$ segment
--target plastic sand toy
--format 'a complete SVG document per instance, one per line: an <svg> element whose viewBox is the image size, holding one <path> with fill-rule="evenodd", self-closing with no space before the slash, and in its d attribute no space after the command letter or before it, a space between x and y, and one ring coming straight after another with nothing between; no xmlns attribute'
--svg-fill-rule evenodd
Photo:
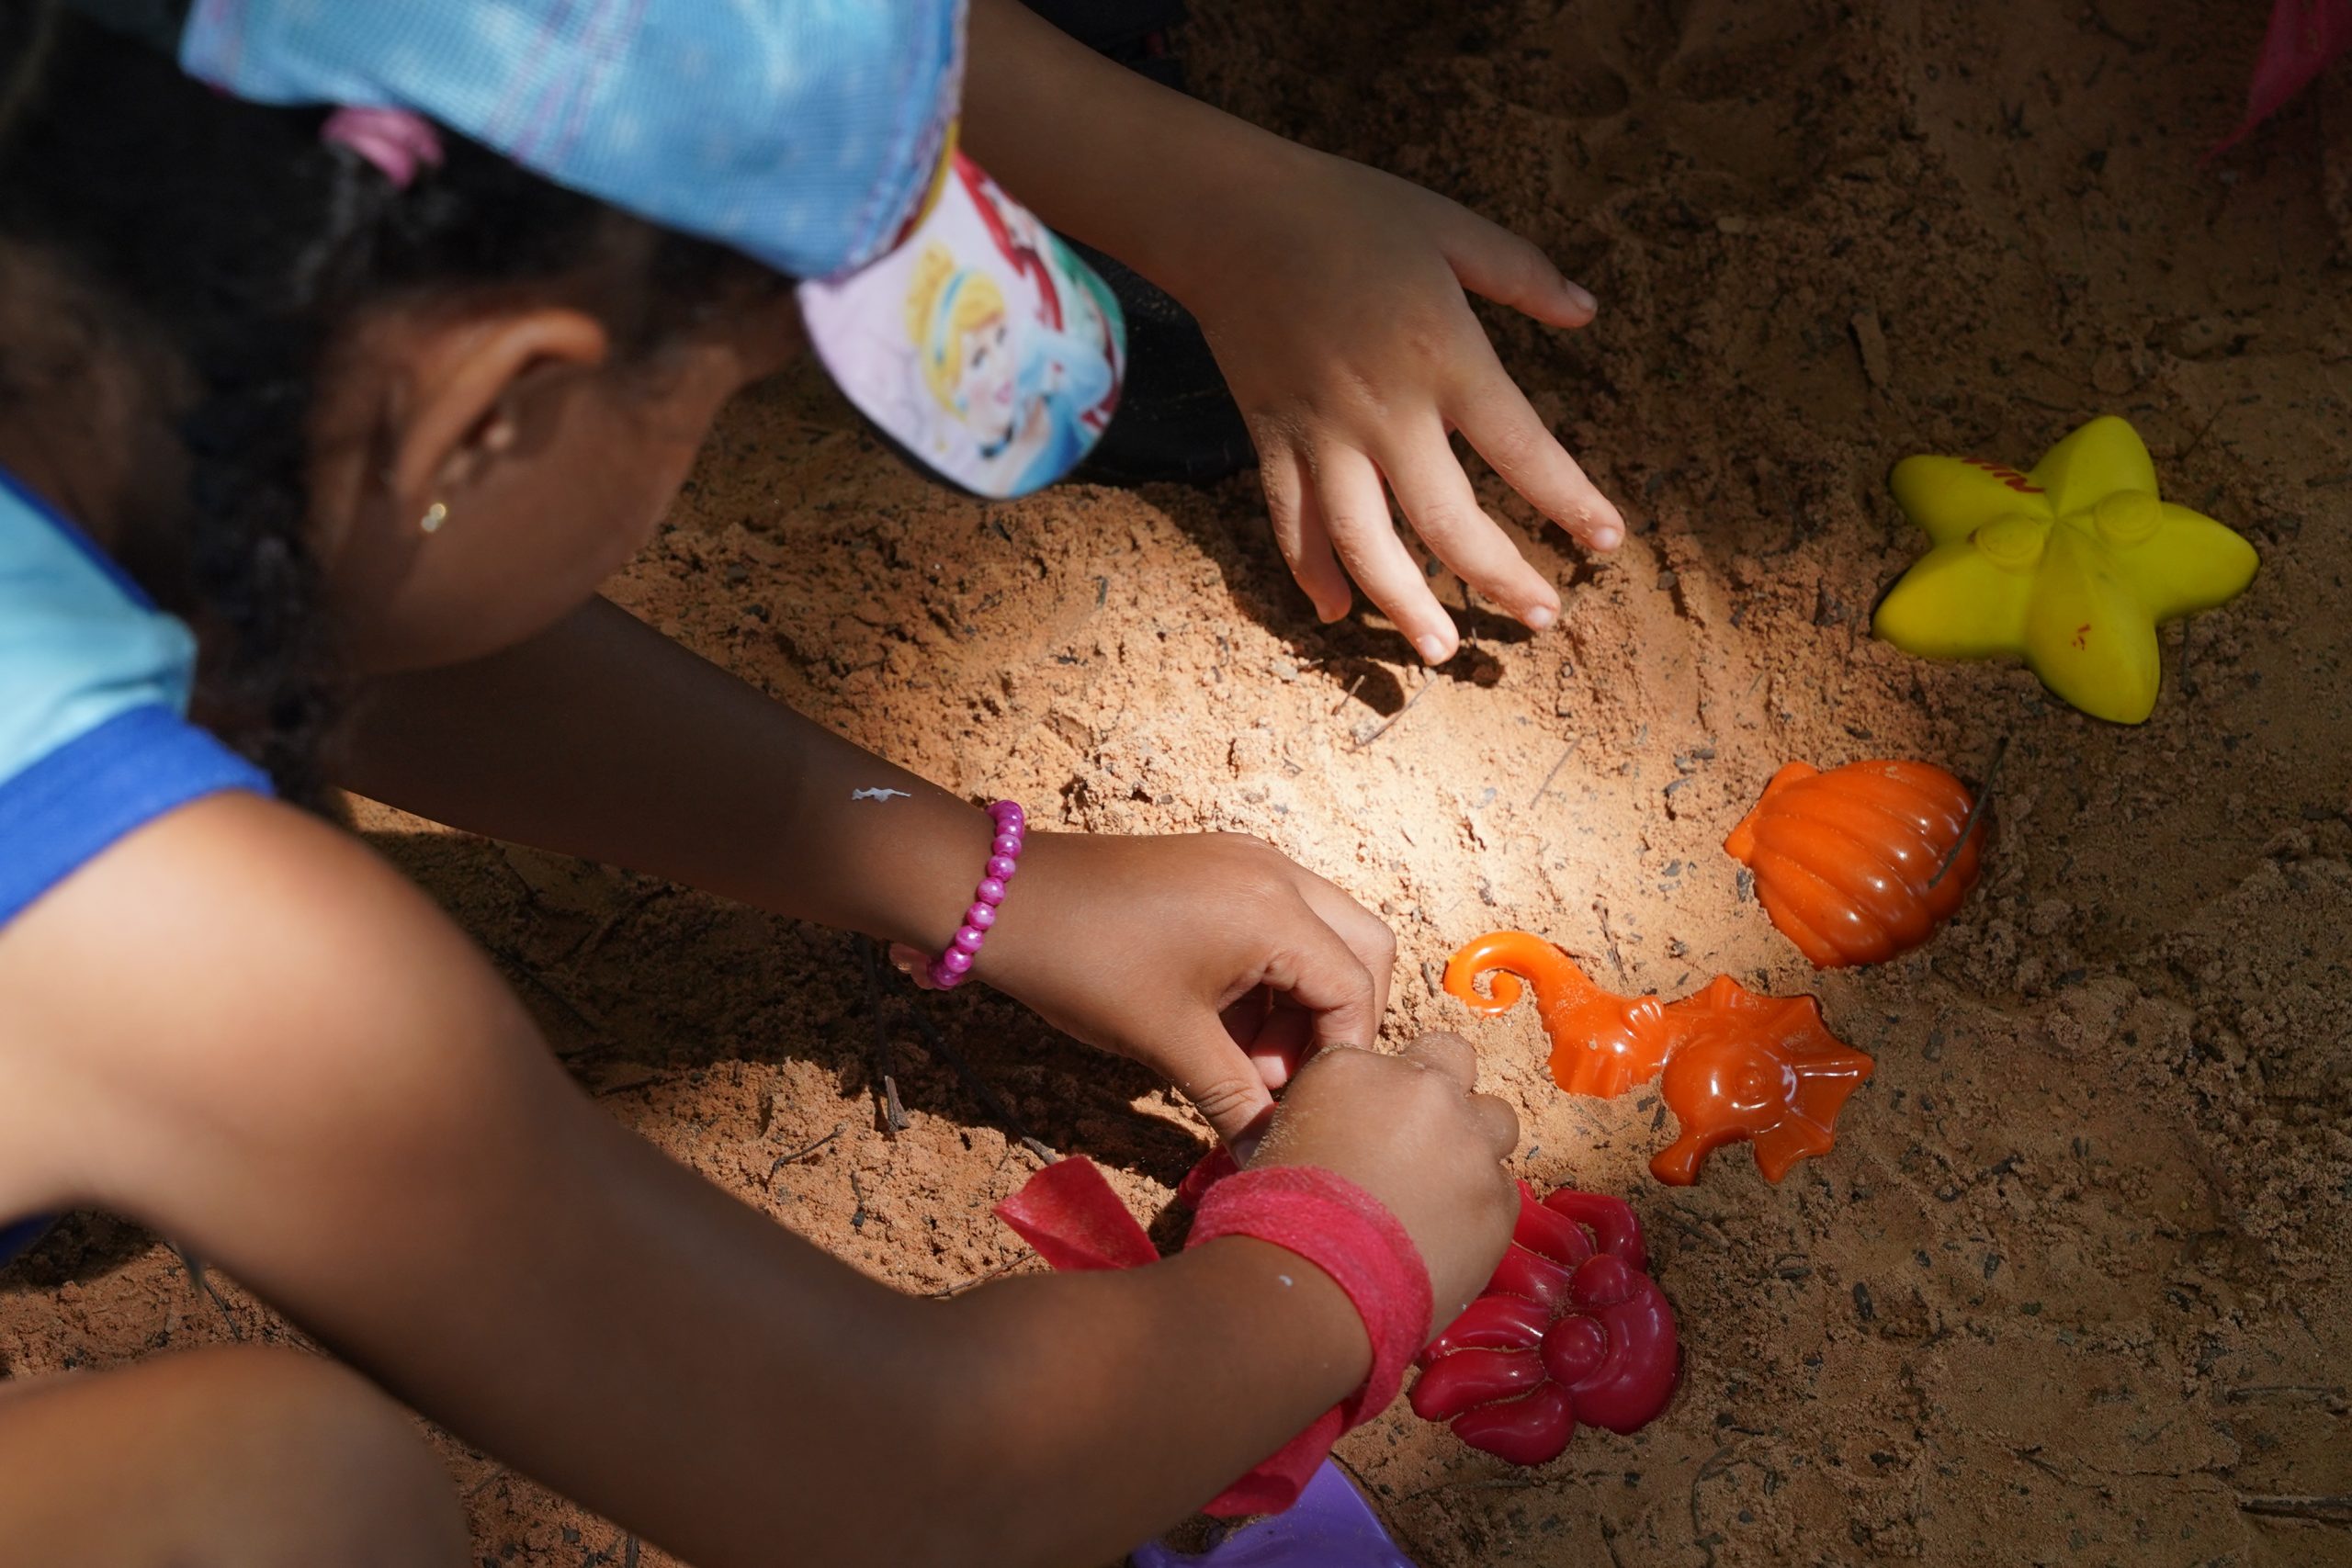
<svg viewBox="0 0 2352 1568"><path fill-rule="evenodd" d="M1830 1034L1812 997L1779 998L1750 992L1726 976L1673 1004L1615 996L1597 988L1566 953L1529 932L1508 931L1478 937L1455 953L1444 972L1444 988L1484 1015L1499 1014L1524 994L1521 977L1536 986L1541 1021L1552 1041L1553 1077L1565 1090L1610 1097L1663 1072L1662 1096L1679 1122L1677 1138L1650 1162L1657 1179L1676 1186L1694 1183L1706 1154L1728 1142L1753 1139L1760 1173L1777 1184L1795 1161L1833 1148L1835 1119L1855 1087L1871 1077L1873 1062ZM1493 998L1479 996L1472 982L1495 973Z"/></svg>
<svg viewBox="0 0 2352 1568"><path fill-rule="evenodd" d="M2327 66L2352 47L2352 0L2276 0L2249 89L2245 118L2209 155L2209 159L2237 144L2297 95Z"/></svg>
<svg viewBox="0 0 2352 1568"><path fill-rule="evenodd" d="M1955 912L1977 878L1988 824L1960 781L1942 769L1914 761L1868 761L1823 772L1804 762L1791 762L1775 773L1754 807L1724 840L1725 851L1751 870L1758 895L1773 924L1818 968L1883 962L1922 944Z"/></svg>
<svg viewBox="0 0 2352 1568"><path fill-rule="evenodd" d="M1655 1077L1664 1063L1671 1041L1662 1006L1655 997L1630 998L1605 992L1593 984L1564 952L1543 939L1522 931L1499 931L1477 938L1453 955L1444 970L1442 987L1481 1016L1498 1015L1517 1004L1528 985L1534 988L1540 1018L1553 1045L1549 1068L1555 1082L1566 1091L1609 1099ZM1491 996L1480 995L1476 982L1490 976Z"/></svg>
<svg viewBox="0 0 2352 1568"><path fill-rule="evenodd" d="M1135 1550L1128 1560L1134 1568L1415 1568L1410 1560L1395 1546L1361 1495L1328 1460L1316 1471L1287 1512L1237 1529L1202 1555L1182 1554L1157 1542Z"/></svg>
<svg viewBox="0 0 2352 1568"><path fill-rule="evenodd" d="M1899 505L1934 541L1881 603L1872 624L1877 635L1913 654L1947 660L2022 656L2050 691L2087 714L2120 723L2140 723L2151 714L2161 683L2156 625L2224 604L2248 586L2259 563L2251 544L2213 519L2159 499L2154 464L2137 433L2119 417L2096 418L2058 443L2026 474L1993 462L1944 457L1911 457L1897 466L1889 482Z"/></svg>
<svg viewBox="0 0 2352 1568"><path fill-rule="evenodd" d="M1758 1169L1769 1182L1778 1183L1798 1159L1831 1151L1836 1117L1851 1093L1874 1070L1871 1058L1845 1045L1827 1032L1813 998L1776 998L1750 992L1727 976L1718 976L1707 988L1668 1009L1683 1032L1664 1071L1660 1090L1679 1128L1675 1141L1650 1162L1657 1179L1676 1186L1694 1183L1708 1152L1730 1141L1751 1140Z"/></svg>
<svg viewBox="0 0 2352 1568"><path fill-rule="evenodd" d="M1627 1203L1614 1198L1561 1189L1539 1203L1522 1182L1521 1212L1511 1244L1484 1292L1425 1351L1409 1403L1423 1419L1447 1422L1464 1443L1517 1464L1544 1464L1567 1449L1579 1422L1630 1434L1663 1411L1679 1377L1678 1337L1672 1308L1649 1274L1639 1222Z"/></svg>

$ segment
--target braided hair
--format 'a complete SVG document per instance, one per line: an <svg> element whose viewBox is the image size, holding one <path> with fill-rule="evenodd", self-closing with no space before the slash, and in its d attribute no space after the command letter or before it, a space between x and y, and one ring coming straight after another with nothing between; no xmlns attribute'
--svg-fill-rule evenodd
<svg viewBox="0 0 2352 1568"><path fill-rule="evenodd" d="M0 2L0 244L46 255L105 318L101 341L160 343L187 395L155 400L176 410L190 478L176 517L150 531L177 542L170 562L128 561L159 600L196 626L202 648L197 701L202 720L269 772L287 798L325 809L332 798L323 761L341 687L308 531L309 412L322 355L341 324L381 300L468 288L545 285L601 314L625 355L649 355L678 333L787 281L731 250L640 222L446 132L447 162L403 192L356 153L320 141L323 110L262 107L230 98L184 76L167 53L187 0L77 0L74 11L42 0ZM0 342L0 410L40 392ZM124 32L81 13L145 13L146 41Z"/></svg>

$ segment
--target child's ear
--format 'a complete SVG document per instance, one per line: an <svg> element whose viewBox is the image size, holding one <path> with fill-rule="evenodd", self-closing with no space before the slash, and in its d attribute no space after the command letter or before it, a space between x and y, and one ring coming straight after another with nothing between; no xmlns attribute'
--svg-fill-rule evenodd
<svg viewBox="0 0 2352 1568"><path fill-rule="evenodd" d="M501 460L523 444L550 435L572 390L605 365L611 353L610 333L594 317L570 308L537 306L505 312L469 315L422 328L410 345L406 392L391 438L391 457L384 476L395 498L419 513L436 502L457 508L468 490L481 485Z"/></svg>

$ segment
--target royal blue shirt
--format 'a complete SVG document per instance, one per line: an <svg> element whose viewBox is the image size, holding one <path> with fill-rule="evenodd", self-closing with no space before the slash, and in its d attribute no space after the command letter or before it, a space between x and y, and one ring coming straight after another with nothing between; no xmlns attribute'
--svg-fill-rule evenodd
<svg viewBox="0 0 2352 1568"><path fill-rule="evenodd" d="M184 624L165 614L74 525L0 468L0 943L17 915L122 838L181 806L227 789L267 793L268 782L252 764L186 718L197 656L195 639ZM39 1224L0 1224L0 1262L38 1238Z"/></svg>

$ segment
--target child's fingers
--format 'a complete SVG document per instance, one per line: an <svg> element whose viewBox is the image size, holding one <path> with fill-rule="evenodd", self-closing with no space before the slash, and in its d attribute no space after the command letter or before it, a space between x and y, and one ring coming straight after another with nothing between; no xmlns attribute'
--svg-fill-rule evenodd
<svg viewBox="0 0 2352 1568"><path fill-rule="evenodd" d="M1383 467L1401 510L1430 548L1468 584L1532 628L1543 631L1556 620L1560 604L1556 591L1524 558L1514 542L1482 508L1441 427L1432 420L1427 427L1401 443L1394 455L1383 459Z"/></svg>
<svg viewBox="0 0 2352 1568"><path fill-rule="evenodd" d="M1615 547L1624 538L1624 521L1615 505L1596 487L1544 422L1507 374L1492 357L1469 395L1446 411L1456 427L1510 488L1589 547L1604 550Z"/></svg>
<svg viewBox="0 0 2352 1568"><path fill-rule="evenodd" d="M1336 886L1319 876L1302 869L1299 873L1300 890L1312 909L1336 931L1370 974L1374 987L1373 1010L1376 1018L1385 1017L1396 950L1395 935L1385 922Z"/></svg>
<svg viewBox="0 0 2352 1568"><path fill-rule="evenodd" d="M1222 1142L1238 1147L1254 1137L1273 1112L1274 1100L1257 1063L1227 1034L1221 1021L1212 1015L1194 1033L1187 1049L1160 1057L1164 1069L1171 1069L1174 1085L1205 1119Z"/></svg>
<svg viewBox="0 0 2352 1568"><path fill-rule="evenodd" d="M1283 997L1273 1000L1254 1039L1245 1049L1261 1081L1272 1090L1281 1090L1295 1075L1311 1048L1313 1015Z"/></svg>
<svg viewBox="0 0 2352 1568"><path fill-rule="evenodd" d="M1261 477L1277 544L1296 581L1313 604L1319 618L1327 624L1344 617L1351 605L1352 592L1348 578L1334 555L1314 492L1296 451L1285 443L1276 441L1261 444Z"/></svg>
<svg viewBox="0 0 2352 1568"><path fill-rule="evenodd" d="M1400 1055L1407 1059L1455 1080L1463 1090L1469 1091L1476 1084L1477 1058L1475 1047L1464 1037L1452 1032L1433 1031L1420 1036Z"/></svg>
<svg viewBox="0 0 2352 1568"><path fill-rule="evenodd" d="M1539 246L1448 201L1452 220L1437 226L1438 244L1464 288L1549 324L1570 328L1585 326L1596 317L1597 302L1589 291L1566 277Z"/></svg>
<svg viewBox="0 0 2352 1568"><path fill-rule="evenodd" d="M932 955L908 944L893 942L888 949L888 958L892 965L923 989L938 989L930 977L929 971Z"/></svg>
<svg viewBox="0 0 2352 1568"><path fill-rule="evenodd" d="M1429 664L1442 663L1458 649L1458 633L1396 531L1381 480L1368 456L1351 447L1329 445L1316 448L1309 475L1332 546L1350 576L1397 626Z"/></svg>
<svg viewBox="0 0 2352 1568"><path fill-rule="evenodd" d="M1479 1133L1498 1161L1509 1158L1520 1141L1521 1128L1516 1112L1507 1101L1492 1094L1472 1093L1467 1099Z"/></svg>
<svg viewBox="0 0 2352 1568"><path fill-rule="evenodd" d="M1379 991L1370 968L1302 897L1288 928L1270 934L1277 945L1263 964L1262 982L1315 1014L1312 1040L1315 1049L1336 1047L1368 1048L1376 1037L1380 1021Z"/></svg>

